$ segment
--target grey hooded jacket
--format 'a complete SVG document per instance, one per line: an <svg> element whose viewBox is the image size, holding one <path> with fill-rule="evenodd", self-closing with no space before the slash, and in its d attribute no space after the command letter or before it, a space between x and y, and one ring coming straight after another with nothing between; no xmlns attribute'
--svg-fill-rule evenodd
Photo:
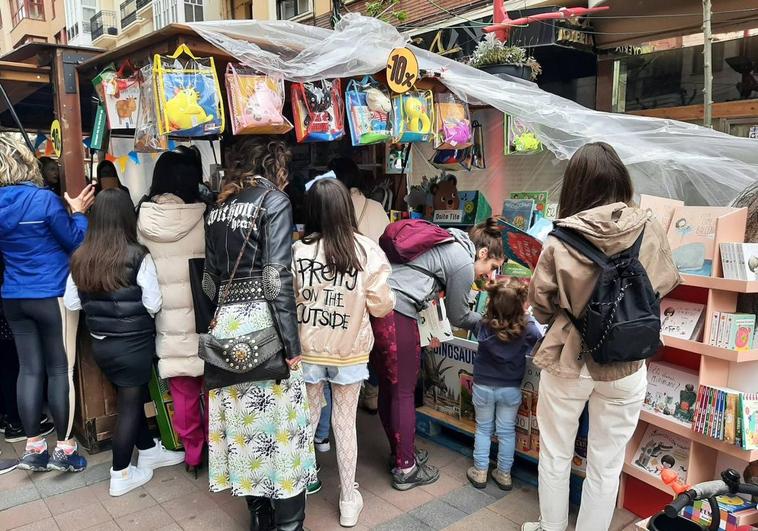
<svg viewBox="0 0 758 531"><path fill-rule="evenodd" d="M476 249L466 233L456 229L448 229L456 241L434 247L409 263L411 265L429 272L430 276L406 264L392 264L392 273L389 280L390 287L396 292L396 311L414 319L418 319L417 302L422 301L441 289L446 290L445 302L448 318L452 325L461 328L471 330L480 322L481 316L470 309L471 303L471 289L475 278L474 267ZM436 276L445 286L440 286L431 276Z"/></svg>

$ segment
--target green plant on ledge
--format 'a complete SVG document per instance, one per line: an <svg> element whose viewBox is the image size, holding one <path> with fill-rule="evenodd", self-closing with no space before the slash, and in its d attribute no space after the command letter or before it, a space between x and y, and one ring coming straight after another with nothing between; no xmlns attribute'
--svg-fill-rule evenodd
<svg viewBox="0 0 758 531"><path fill-rule="evenodd" d="M397 11L394 9L400 0L374 0L366 3L366 15L376 18L389 23L401 23L405 21L408 16L407 12L403 10Z"/></svg>
<svg viewBox="0 0 758 531"><path fill-rule="evenodd" d="M533 57L529 56L526 49L518 46L507 45L496 38L495 33L490 33L486 35L485 39L479 42L474 52L468 61L468 65L479 68L496 65L510 65L526 67L531 70L530 80L535 80L542 72L542 68L538 61Z"/></svg>

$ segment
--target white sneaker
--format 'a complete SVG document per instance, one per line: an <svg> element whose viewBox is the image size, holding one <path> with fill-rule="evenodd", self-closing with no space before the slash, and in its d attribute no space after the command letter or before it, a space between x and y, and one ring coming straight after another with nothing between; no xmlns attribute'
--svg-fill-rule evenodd
<svg viewBox="0 0 758 531"><path fill-rule="evenodd" d="M541 523L539 522L524 522L521 527L521 531L540 531L542 530Z"/></svg>
<svg viewBox="0 0 758 531"><path fill-rule="evenodd" d="M127 468L120 471L114 471L111 467L110 472L111 477L110 482L109 495L115 497L123 495L140 486L144 485L153 478L153 469L142 469L130 464Z"/></svg>
<svg viewBox="0 0 758 531"><path fill-rule="evenodd" d="M314 439L314 444L316 451L321 453L325 453L329 452L331 448L330 444L330 440L327 438L322 440L318 440Z"/></svg>
<svg viewBox="0 0 758 531"><path fill-rule="evenodd" d="M358 490L357 491L358 485L356 482L353 492L352 500L343 501L341 494L339 504L340 512L340 525L343 527L353 527L358 523L359 517L364 505L362 496Z"/></svg>
<svg viewBox="0 0 758 531"><path fill-rule="evenodd" d="M185 451L168 451L158 439L154 439L156 443L154 447L147 450L139 450L137 468L145 468L153 470L157 468L171 466L182 463L185 458Z"/></svg>

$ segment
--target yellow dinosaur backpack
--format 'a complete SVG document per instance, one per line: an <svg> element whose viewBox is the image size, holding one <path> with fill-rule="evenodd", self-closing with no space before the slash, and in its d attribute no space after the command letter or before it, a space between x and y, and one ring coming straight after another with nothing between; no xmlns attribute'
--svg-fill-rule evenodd
<svg viewBox="0 0 758 531"><path fill-rule="evenodd" d="M153 63L153 78L155 85L155 102L160 134L166 134L179 137L199 137L223 133L225 121L222 97L213 57L196 58L186 45L182 43L171 56L155 55Z"/></svg>

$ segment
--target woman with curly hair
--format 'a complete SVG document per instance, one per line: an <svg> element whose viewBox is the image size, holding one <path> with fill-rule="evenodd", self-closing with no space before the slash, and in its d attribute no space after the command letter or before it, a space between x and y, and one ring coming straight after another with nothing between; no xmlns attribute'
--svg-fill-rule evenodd
<svg viewBox="0 0 758 531"><path fill-rule="evenodd" d="M305 382L300 362L301 356L292 271L292 209L289 199L281 190L286 186L291 155L284 141L271 137L247 137L237 142L227 153L225 182L217 203L206 218L206 270L203 280L203 290L213 300L223 297L213 334L219 338L232 338L274 327L277 342L290 368L290 378L215 385L209 391L209 488L215 492L231 489L233 495L246 497L251 516L251 530L302 531L305 514L305 488L316 479L316 467ZM207 362L205 368L206 386L213 370Z"/></svg>
<svg viewBox="0 0 758 531"><path fill-rule="evenodd" d="M524 282L514 279L507 282L492 282L487 287L488 298L485 315L477 327L478 351L474 362L473 403L476 414L475 444L473 453L474 465L467 471L467 477L475 488L486 488L489 467L490 445L494 431L498 439L498 451L497 468L492 471L492 479L502 490L510 490L512 486L510 471L514 460L515 444L515 421L521 401L521 382L525 374L526 358L542 335L534 319L525 312L528 289Z"/></svg>

